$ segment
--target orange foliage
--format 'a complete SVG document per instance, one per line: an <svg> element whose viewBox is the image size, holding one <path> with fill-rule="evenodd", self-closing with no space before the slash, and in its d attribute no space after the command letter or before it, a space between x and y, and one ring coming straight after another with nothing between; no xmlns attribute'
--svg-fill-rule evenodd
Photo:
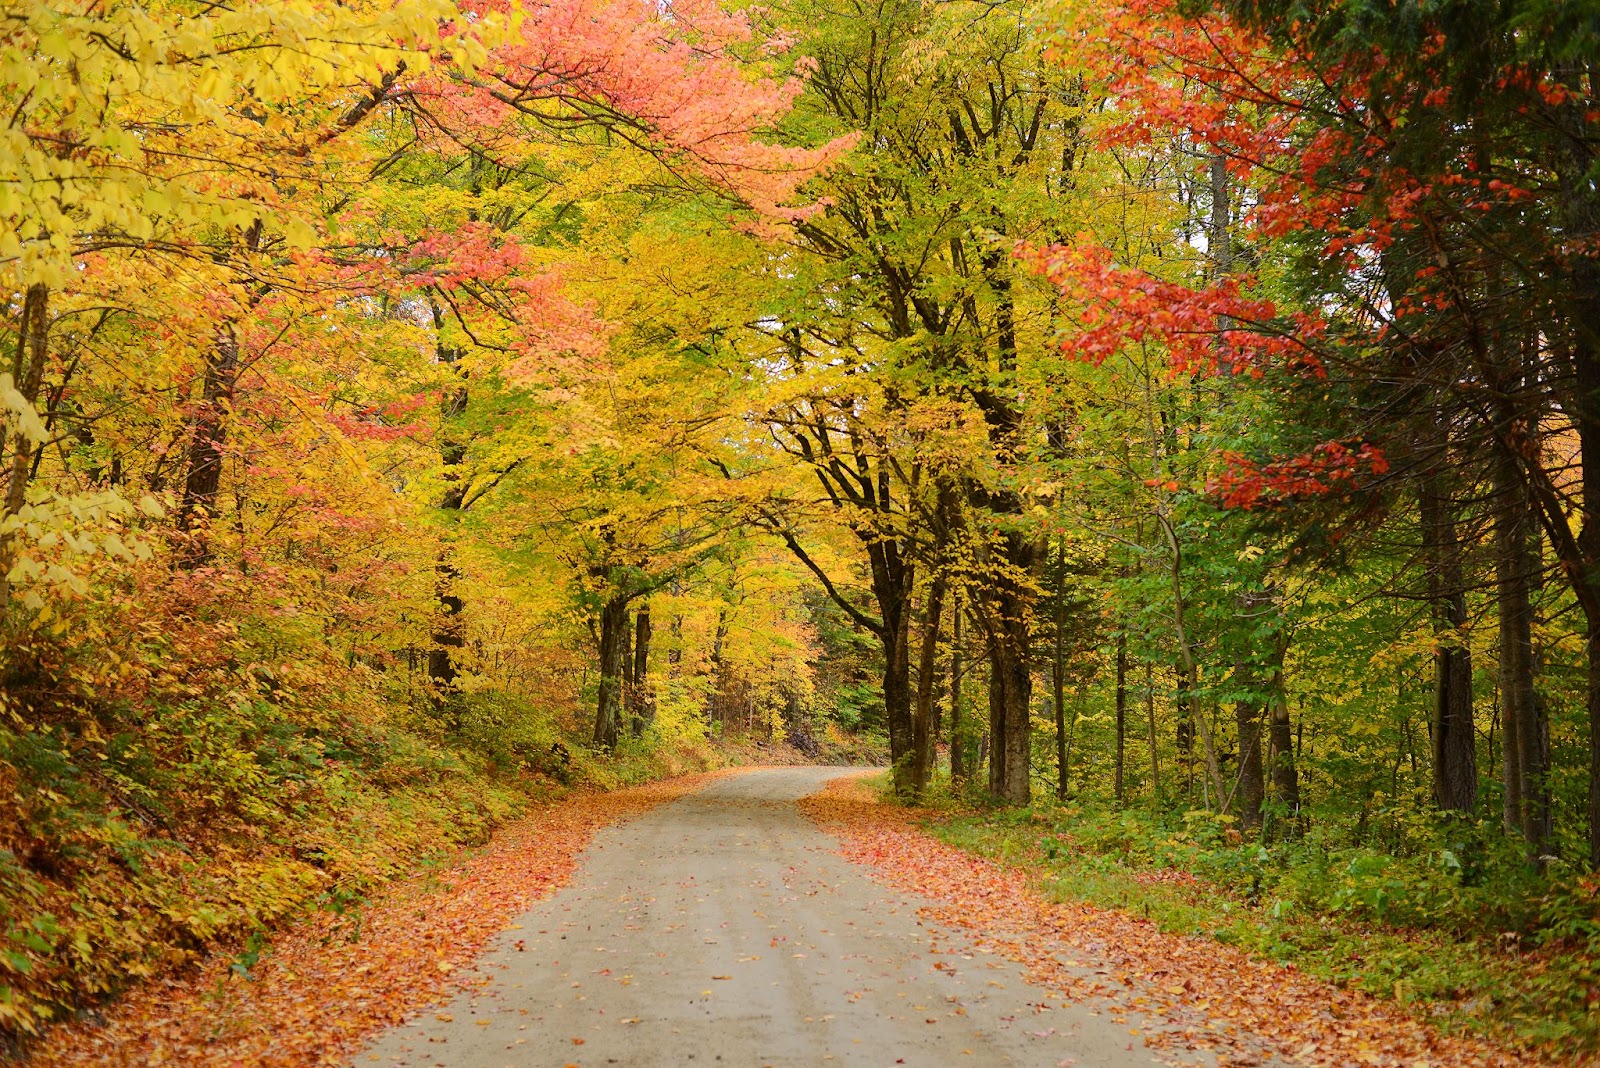
<svg viewBox="0 0 1600 1068"><path fill-rule="evenodd" d="M278 937L253 976L246 978L226 955L215 954L190 973L144 985L107 1013L103 1025L79 1024L60 1029L32 1061L39 1068L94 1065L287 1066L342 1062L370 1032L398 1022L482 980L469 965L513 917L563 886L576 868L577 857L597 829L693 790L721 773L713 772L605 794L585 793L551 805L509 827L483 848L463 855L448 870L412 877L361 911L345 916L319 911Z"/></svg>
<svg viewBox="0 0 1600 1068"><path fill-rule="evenodd" d="M1505 1068L1542 1062L1478 1040L1446 1034L1364 994L1334 987L1281 964L1254 959L1240 950L1208 939L1163 933L1153 922L1129 914L1046 900L1022 868L976 857L940 842L918 828L914 812L879 804L860 781L845 779L800 803L808 816L840 835L844 857L871 867L875 879L933 901L919 914L967 934L973 941L1025 966L1032 981L1069 999L1111 999L1112 1009L1170 1020L1173 1028L1143 1037L1155 1050L1212 1050L1223 1064L1257 1064L1265 1053L1308 1065L1450 1066L1454 1068Z"/></svg>

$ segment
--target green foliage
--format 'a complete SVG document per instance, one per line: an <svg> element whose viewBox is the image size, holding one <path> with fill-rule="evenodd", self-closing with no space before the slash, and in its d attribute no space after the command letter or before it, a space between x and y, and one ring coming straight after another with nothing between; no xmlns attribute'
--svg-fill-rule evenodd
<svg viewBox="0 0 1600 1068"><path fill-rule="evenodd" d="M970 798L947 795L931 830L952 844L1038 869L1056 897L1145 915L1169 931L1208 937L1296 966L1323 978L1401 1002L1446 1025L1574 1051L1591 1048L1600 1035L1591 1004L1600 991L1600 883L1593 876L1552 879L1534 870L1495 827L1439 818L1428 831L1429 847L1400 857L1313 830L1302 838L1273 843L1239 841L1230 819L1211 812L1142 807L1120 809L1097 803L1016 810L973 809Z"/></svg>

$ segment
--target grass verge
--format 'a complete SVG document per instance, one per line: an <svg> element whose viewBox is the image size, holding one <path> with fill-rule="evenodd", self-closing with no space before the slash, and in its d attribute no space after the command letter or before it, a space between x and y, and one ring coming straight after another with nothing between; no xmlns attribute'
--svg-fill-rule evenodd
<svg viewBox="0 0 1600 1068"><path fill-rule="evenodd" d="M945 794L919 817L925 830L948 845L1023 868L1048 899L1121 911L1150 920L1165 932L1208 938L1264 959L1290 964L1309 975L1392 1002L1447 1032L1477 1034L1559 1058L1594 1059L1600 1040L1600 903L1590 879L1555 880L1521 904L1497 900L1512 890L1436 857L1423 865L1355 849L1335 849L1314 839L1270 846L1240 842L1210 815L1105 810L1048 803L1025 809L991 809Z"/></svg>

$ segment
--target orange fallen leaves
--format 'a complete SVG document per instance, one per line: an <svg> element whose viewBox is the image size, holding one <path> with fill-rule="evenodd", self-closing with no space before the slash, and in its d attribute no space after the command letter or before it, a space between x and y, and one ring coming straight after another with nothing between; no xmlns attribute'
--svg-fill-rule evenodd
<svg viewBox="0 0 1600 1068"><path fill-rule="evenodd" d="M212 955L190 974L139 986L103 1014L102 1022L65 1025L51 1031L32 1056L32 1068L174 1064L186 1066L296 1066L343 1062L366 1035L445 1001L476 980L469 965L511 919L564 884L575 869L578 855L596 830L691 791L724 773L714 772L608 793L579 795L551 805L507 827L482 848L465 853L447 870L413 877L390 890L362 912L358 938L344 918L315 913L276 937L254 980L233 975L226 955Z"/></svg>
<svg viewBox="0 0 1600 1068"><path fill-rule="evenodd" d="M1339 988L1213 940L1164 933L1154 923L1122 912L1048 901L1034 890L1025 871L954 849L916 828L914 813L879 803L860 780L843 779L799 803L809 817L839 835L844 857L870 867L876 879L937 903L919 910L925 918L963 932L978 946L1024 965L1029 981L1071 999L1110 998L1121 1008L1168 1024L1139 1036L1153 1049L1213 1049L1221 1064L1253 1064L1267 1054L1305 1065L1455 1068L1501 1068L1548 1063L1474 1038L1443 1034L1429 1024L1364 994Z"/></svg>

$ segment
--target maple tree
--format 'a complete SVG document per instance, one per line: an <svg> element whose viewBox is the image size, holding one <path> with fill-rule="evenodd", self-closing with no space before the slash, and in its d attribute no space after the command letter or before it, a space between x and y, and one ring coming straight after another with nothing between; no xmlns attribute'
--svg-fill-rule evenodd
<svg viewBox="0 0 1600 1068"><path fill-rule="evenodd" d="M426 846L471 838L512 810L514 769L610 778L561 741L584 657L571 629L527 643L564 610L529 597L546 575L498 582L497 539L472 526L518 479L542 448L540 420L569 389L604 390L613 326L595 297L568 294L562 271L597 261L574 243L618 202L681 203L782 223L801 180L844 150L843 143L788 147L768 136L799 87L766 64L743 19L712 8L553 4L532 20L504 5L256 4L237 9L133 3L37 6L4 15L4 86L9 116L3 256L22 330L5 381L6 773L30 798L7 817L7 976L0 1014L9 1033L34 1031L69 1007L187 955L173 946L226 941L329 894L353 896ZM322 828L392 795L412 798L415 820L374 820L372 837L334 850ZM129 891L99 876L102 858L131 847L154 851ZM694 746L693 710L681 701L658 731L664 748ZM584 463L604 451L605 429L562 416ZM187 875L162 833L206 860ZM125 895L138 904L124 923L98 910ZM126 615L150 624L111 652ZM626 493L599 506L620 517L640 509ZM268 860L241 860L266 835ZM221 907L234 888L267 887ZM637 208L612 215L621 233Z"/></svg>
<svg viewBox="0 0 1600 1068"><path fill-rule="evenodd" d="M1445 19L1426 31L1399 23L1375 23L1356 45L1339 34L1355 10L1333 9L1316 25L1293 25L1282 12L1252 8L1195 19L1157 5L1132 5L1107 36L1107 90L1135 103L1111 136L1138 145L1166 134L1189 137L1218 154L1255 201L1247 220L1258 248L1284 248L1305 311L1289 311L1223 273L1198 288L1114 265L1091 245L1043 255L1042 263L1091 313L1082 341L1091 357L1154 333L1177 369L1225 369L1261 376L1286 368L1285 395L1324 393L1332 381L1358 403L1344 439L1324 440L1299 456L1234 464L1216 479L1222 501L1237 506L1260 506L1405 476L1416 480L1428 599L1435 605L1439 699L1432 723L1437 798L1442 807L1471 811L1476 800L1470 654L1459 638L1468 621L1459 529L1462 463L1471 442L1484 442L1502 458L1494 476L1502 516L1502 664L1516 719L1508 720L1507 822L1541 839L1537 780L1545 773L1525 639L1514 635L1527 610L1525 528L1537 515L1580 609L1587 601L1584 557L1571 523L1583 506L1565 495L1579 483L1556 473L1568 460L1546 443L1565 432L1541 413L1564 412L1581 451L1584 435L1583 330L1534 340L1519 323L1548 319L1566 287L1582 289L1583 239L1558 221L1583 210L1557 182L1539 191L1532 167L1572 174L1587 135L1569 122L1582 108L1569 53L1554 22L1529 51L1484 13ZM1490 73L1513 98L1488 107L1481 87ZM1576 138L1556 148L1534 127L1553 125ZM1590 840L1600 842L1594 802L1598 772L1591 769ZM1403 415L1398 428L1367 421L1384 410ZM1479 382L1502 399L1486 407L1472 396ZM1301 419L1329 421L1327 409L1313 404ZM1196 77L1210 88L1199 95L1179 79Z"/></svg>

